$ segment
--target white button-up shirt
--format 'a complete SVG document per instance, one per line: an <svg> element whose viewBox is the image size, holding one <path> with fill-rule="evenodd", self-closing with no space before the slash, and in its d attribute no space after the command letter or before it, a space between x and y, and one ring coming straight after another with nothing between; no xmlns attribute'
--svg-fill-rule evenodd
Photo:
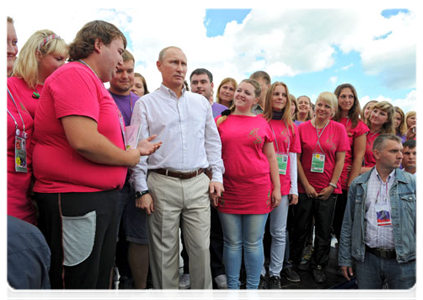
<svg viewBox="0 0 423 300"><path fill-rule="evenodd" d="M369 178L367 190L366 205L366 213L365 217L366 225L366 233L365 242L369 247L374 248L395 249L393 233L393 226L378 226L376 214L376 206L385 204L390 207L390 199L389 192L395 180L395 169L388 175L386 182L383 182L375 167Z"/></svg>
<svg viewBox="0 0 423 300"><path fill-rule="evenodd" d="M170 169L183 172L187 172L203 168L212 168L212 181L223 182L224 165L221 156L221 141L212 113L211 105L204 96L189 92L183 89L182 96L178 99L175 93L162 84L159 90L144 96L136 102L130 124L141 124L140 141L154 134L158 136L152 142L163 142L162 146L156 152L149 156L142 156L138 165L132 169L130 181L136 191L143 191L148 189L146 181L148 169Z"/></svg>

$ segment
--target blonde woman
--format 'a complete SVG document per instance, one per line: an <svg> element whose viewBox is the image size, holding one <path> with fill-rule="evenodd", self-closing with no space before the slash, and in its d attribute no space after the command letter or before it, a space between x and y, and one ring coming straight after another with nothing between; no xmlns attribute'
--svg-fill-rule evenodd
<svg viewBox="0 0 423 300"><path fill-rule="evenodd" d="M412 139L416 139L416 112L414 111L408 111L405 117L405 122L407 127L406 140Z"/></svg>
<svg viewBox="0 0 423 300"><path fill-rule="evenodd" d="M35 32L27 41L21 49L18 57L14 65L12 77L8 77L8 87L14 97L18 99L22 102L34 119L36 109L43 87L45 80L58 68L63 65L68 57L68 46L62 38L52 31L47 29Z"/></svg>
<svg viewBox="0 0 423 300"><path fill-rule="evenodd" d="M235 90L237 86L237 83L235 79L228 77L224 79L223 79L219 86L217 90L217 103L224 105L229 108L232 106L234 98Z"/></svg>
<svg viewBox="0 0 423 300"><path fill-rule="evenodd" d="M395 134L394 123L394 114L395 110L392 104L386 101L381 101L374 105L372 110L369 116L366 120L366 124L370 130L366 137L366 150L364 158L364 167L361 168L360 174L364 173L370 170L375 164L375 159L373 155L373 144L375 140L379 135L384 134Z"/></svg>
<svg viewBox="0 0 423 300"><path fill-rule="evenodd" d="M254 80L246 79L241 82L237 88L234 97L234 104L231 110L226 110L225 115L217 118L217 124L222 143L222 157L225 167L225 172L223 178L225 192L219 200L213 203L218 209L224 237L223 259L226 271L228 289L239 289L240 285L239 278L243 253L246 272L246 289L258 289L260 275L264 259L263 246L263 239L264 229L269 212L280 204L281 198L281 189L276 155L273 144L274 137L267 121L260 116L255 116L250 109L259 101L261 89L259 84Z"/></svg>

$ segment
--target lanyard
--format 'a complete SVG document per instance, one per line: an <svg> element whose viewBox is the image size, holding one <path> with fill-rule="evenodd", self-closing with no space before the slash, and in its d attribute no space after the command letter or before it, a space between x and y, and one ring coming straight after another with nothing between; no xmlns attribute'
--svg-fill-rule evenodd
<svg viewBox="0 0 423 300"><path fill-rule="evenodd" d="M289 129L286 122L284 121L286 120L283 121L287 130L288 143L287 148L287 153L289 153L290 145L290 138ZM277 141L277 137L270 123L269 121L269 123L270 127L274 136L275 136L276 145L276 149L279 154L278 142Z"/></svg>
<svg viewBox="0 0 423 300"><path fill-rule="evenodd" d="M380 192L382 189L383 184L385 184L385 189L386 189L385 192L385 198L386 196L385 200L387 200L388 192L388 185L390 178L390 177L389 175L386 181L386 183L383 182L381 178L378 177L378 178L380 181L380 186L378 192L376 196L376 203L377 203L379 198ZM386 204L386 201L382 201L385 202Z"/></svg>
<svg viewBox="0 0 423 300"><path fill-rule="evenodd" d="M7 87L7 91L13 103L16 108L23 125L23 134L25 137L25 125L22 116L16 103L9 89ZM8 115L9 114L11 116L15 124L16 135L20 135L18 127L18 124L16 120L7 108Z"/></svg>
<svg viewBox="0 0 423 300"><path fill-rule="evenodd" d="M323 154L324 152L321 146L320 142L320 138L322 135L324 131L328 124L329 124L330 120L328 120L328 121L320 133L319 135L317 127L317 125L315 121L315 126L317 137L317 141L315 151L317 147L317 144L322 152Z"/></svg>

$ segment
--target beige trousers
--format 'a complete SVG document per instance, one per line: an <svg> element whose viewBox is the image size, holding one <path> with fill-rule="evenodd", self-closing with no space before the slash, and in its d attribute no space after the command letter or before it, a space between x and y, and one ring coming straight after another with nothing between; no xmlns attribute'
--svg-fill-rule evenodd
<svg viewBox="0 0 423 300"><path fill-rule="evenodd" d="M191 289L212 289L209 246L210 242L210 220L209 179L204 173L190 179L183 180L151 172L148 177L147 183L154 202L154 212L148 217L149 231L149 251L150 265L154 289L179 289L179 227L181 221L186 249L189 257Z"/></svg>

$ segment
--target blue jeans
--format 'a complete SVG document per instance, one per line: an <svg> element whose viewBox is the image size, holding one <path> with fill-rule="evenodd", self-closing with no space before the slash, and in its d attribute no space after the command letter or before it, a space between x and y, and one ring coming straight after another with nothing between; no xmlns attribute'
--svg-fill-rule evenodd
<svg viewBox="0 0 423 300"><path fill-rule="evenodd" d="M288 195L283 195L279 206L273 209L270 213L270 228L269 228L272 239L271 242L271 248L269 270L269 275L279 277L281 272L285 254L286 244L286 234L287 236L286 226L288 213L289 203ZM261 275L265 276L266 270L264 264L261 271Z"/></svg>
<svg viewBox="0 0 423 300"><path fill-rule="evenodd" d="M243 246L244 248L244 263L246 271L246 289L257 289L260 279L260 274L264 259L263 246L263 239L264 229L268 214L251 214L247 215L237 214L228 214L219 212L219 216L222 226L224 238L223 260L224 262L227 278L228 289L239 289L240 286L239 277L241 267Z"/></svg>
<svg viewBox="0 0 423 300"><path fill-rule="evenodd" d="M363 262L355 259L356 267L356 273L358 288L361 289L382 289L385 281L387 282L389 289L410 289L416 284L416 262L398 263L396 259L383 259L378 257L371 253L365 252L365 261Z"/></svg>

